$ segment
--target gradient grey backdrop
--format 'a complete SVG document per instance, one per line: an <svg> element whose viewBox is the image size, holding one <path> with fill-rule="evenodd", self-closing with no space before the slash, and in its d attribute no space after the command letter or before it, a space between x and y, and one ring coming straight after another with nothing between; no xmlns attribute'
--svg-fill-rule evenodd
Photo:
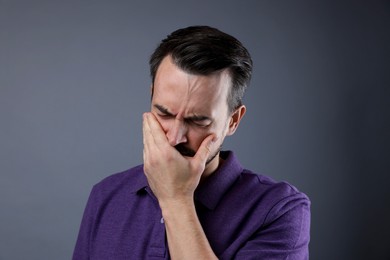
<svg viewBox="0 0 390 260"><path fill-rule="evenodd" d="M113 173L124 170L142 162L141 114L149 108L149 80L147 60L160 39L177 28L195 24L206 24L217 27L239 38L252 54L255 66L253 80L245 100L249 110L237 133L226 142L225 148L235 150L246 167L279 180L287 180L309 195L312 202L311 259L390 259L389 119L390 1L213 1L98 1L42 1L0 0L0 259L70 259L86 201L93 184Z"/></svg>

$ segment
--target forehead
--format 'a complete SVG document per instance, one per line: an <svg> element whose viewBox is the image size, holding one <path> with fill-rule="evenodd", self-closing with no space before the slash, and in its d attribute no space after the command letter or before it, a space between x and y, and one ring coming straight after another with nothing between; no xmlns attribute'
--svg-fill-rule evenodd
<svg viewBox="0 0 390 260"><path fill-rule="evenodd" d="M222 109L227 109L227 97L231 84L231 78L228 71L219 71L207 76L188 73L177 67L173 62L170 56L166 56L162 61L157 71L154 84L154 90L152 102L165 106L169 109L174 110L181 110L186 109L186 112L193 113L208 112L217 108ZM181 111L170 111L178 114Z"/></svg>

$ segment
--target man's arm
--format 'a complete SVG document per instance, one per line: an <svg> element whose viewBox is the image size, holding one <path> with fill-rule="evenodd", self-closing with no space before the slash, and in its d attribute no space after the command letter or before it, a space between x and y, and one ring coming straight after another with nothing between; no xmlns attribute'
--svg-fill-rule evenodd
<svg viewBox="0 0 390 260"><path fill-rule="evenodd" d="M89 196L88 201L83 214L82 221L80 227L76 244L74 250L72 260L80 260L89 259L90 236L92 228L94 221L95 211L94 209L96 205L94 199L95 197L94 192L93 188Z"/></svg>
<svg viewBox="0 0 390 260"><path fill-rule="evenodd" d="M191 158L184 157L173 147L168 142L164 133L154 115L150 113L145 113L143 120L144 150L144 169L149 185L159 202L165 223L167 235L169 251L172 259L217 259L209 243L197 216L194 203L194 192L200 181L201 176L205 168L206 161L210 153L210 147L212 144L213 135L208 136L202 143L195 156Z"/></svg>

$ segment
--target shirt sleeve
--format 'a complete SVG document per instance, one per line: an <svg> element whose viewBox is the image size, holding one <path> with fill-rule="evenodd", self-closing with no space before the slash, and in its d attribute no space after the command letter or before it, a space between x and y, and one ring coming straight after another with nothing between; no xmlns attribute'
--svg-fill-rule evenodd
<svg viewBox="0 0 390 260"><path fill-rule="evenodd" d="M73 260L85 260L90 259L90 248L91 236L94 223L96 209L95 211L96 206L94 193L95 189L92 189L83 215L79 231L77 240L73 254Z"/></svg>
<svg viewBox="0 0 390 260"><path fill-rule="evenodd" d="M298 193L283 199L273 206L269 212L263 224L238 252L235 259L274 259L297 260L304 260L309 258L309 252L308 248L310 237L310 201L303 193Z"/></svg>

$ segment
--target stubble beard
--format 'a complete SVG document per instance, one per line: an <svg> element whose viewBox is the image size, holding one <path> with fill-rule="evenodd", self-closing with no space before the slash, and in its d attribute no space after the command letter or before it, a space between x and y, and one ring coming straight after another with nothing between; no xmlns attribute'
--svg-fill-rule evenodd
<svg viewBox="0 0 390 260"><path fill-rule="evenodd" d="M213 154L207 159L206 164L207 165L212 161L213 161L216 156L219 155L220 152L222 148L222 143L215 152L214 154Z"/></svg>

